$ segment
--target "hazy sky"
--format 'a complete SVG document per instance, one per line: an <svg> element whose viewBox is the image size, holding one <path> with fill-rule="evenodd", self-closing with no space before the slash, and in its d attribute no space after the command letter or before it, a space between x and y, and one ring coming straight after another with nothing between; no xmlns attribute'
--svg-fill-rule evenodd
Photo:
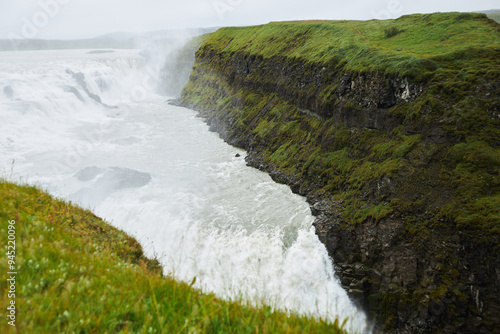
<svg viewBox="0 0 500 334"><path fill-rule="evenodd" d="M349 0L311 0L307 1L291 0L182 0L178 1L156 0L0 0L0 39L13 37L26 38L80 38L91 37L110 32L136 32L160 30L174 28L203 27L262 24L272 21L307 19L376 19L396 18L404 14L415 13L427 13L439 11L474 11L500 8L499 0Z"/></svg>

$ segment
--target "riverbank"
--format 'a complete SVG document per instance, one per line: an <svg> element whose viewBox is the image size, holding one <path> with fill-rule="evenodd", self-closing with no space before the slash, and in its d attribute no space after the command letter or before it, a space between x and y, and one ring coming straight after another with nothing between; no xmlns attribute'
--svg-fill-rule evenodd
<svg viewBox="0 0 500 334"><path fill-rule="evenodd" d="M343 333L337 324L329 324L324 321L272 311L269 307L256 308L240 303L223 301L211 294L204 294L186 284L162 275L162 269L158 261L146 258L141 247L135 239L106 223L91 212L54 198L34 187L16 185L0 179L0 228L4 235L0 240L1 249L7 249L8 223L14 221L16 241L15 246L16 253L13 259L16 272L14 297L7 294L7 281L3 280L1 286L2 321L0 327L1 333L27 332L31 333L80 332L131 332L154 333L219 332L300 333L306 332L327 333ZM8 324L6 316L7 308L12 300L15 306L15 327ZM6 256L0 263L0 270L4 273L10 272Z"/></svg>
<svg viewBox="0 0 500 334"><path fill-rule="evenodd" d="M231 144L248 150L248 164L270 173L276 181L290 185L293 191L306 196L317 219L315 224L318 237L327 246L343 284L353 298L366 308L381 328L388 332L433 332L437 330L466 333L499 328L500 288L499 264L500 234L500 142L500 85L500 25L481 14L442 13L405 16L397 20L356 22L346 21L283 22L253 27L223 28L208 36L198 51L190 80L183 90L181 103L200 112L214 131Z"/></svg>

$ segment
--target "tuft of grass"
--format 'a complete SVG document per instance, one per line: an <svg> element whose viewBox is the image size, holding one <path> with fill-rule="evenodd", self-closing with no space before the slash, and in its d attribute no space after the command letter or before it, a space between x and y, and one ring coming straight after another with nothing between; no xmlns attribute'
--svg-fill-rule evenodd
<svg viewBox="0 0 500 334"><path fill-rule="evenodd" d="M136 240L103 221L90 212L54 198L34 187L16 185L0 179L0 230L3 235L0 239L0 250L7 251L7 226L9 220L16 220L16 269L18 273L16 280L16 329L6 323L6 308L8 303L6 279L2 279L0 285L1 333L243 333L344 333L338 321L333 324L320 320L271 310L267 305L256 309L244 303L222 301L212 294L204 294L187 284L162 276L159 262L146 258ZM0 263L0 272L7 273L7 262L5 257Z"/></svg>
<svg viewBox="0 0 500 334"><path fill-rule="evenodd" d="M402 32L401 31L399 28L392 26L394 27L389 27L385 29L384 28L384 32L387 38L390 38L395 36Z"/></svg>

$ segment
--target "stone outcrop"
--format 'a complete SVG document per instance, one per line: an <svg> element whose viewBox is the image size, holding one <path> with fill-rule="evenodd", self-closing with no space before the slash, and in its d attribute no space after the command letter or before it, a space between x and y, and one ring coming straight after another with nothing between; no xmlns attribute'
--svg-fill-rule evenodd
<svg viewBox="0 0 500 334"><path fill-rule="evenodd" d="M198 54L198 61L208 64L214 68L218 68L219 82L223 83L217 89L224 90L228 85L234 90L244 89L260 93L273 93L305 112L309 112L322 119L333 118L337 123L341 123L351 128L370 129L389 131L401 124L401 120L388 114L388 110L399 103L414 101L422 92L425 86L421 83L412 82L407 78L380 75L379 73L358 73L340 72L335 68L306 63L302 60L274 57L270 59L240 53L222 56L205 46Z"/></svg>

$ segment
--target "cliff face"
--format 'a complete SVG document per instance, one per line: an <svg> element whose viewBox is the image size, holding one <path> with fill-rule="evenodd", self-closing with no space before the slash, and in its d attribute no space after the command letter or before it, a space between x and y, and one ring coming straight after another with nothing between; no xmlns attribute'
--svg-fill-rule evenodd
<svg viewBox="0 0 500 334"><path fill-rule="evenodd" d="M322 119L328 119L333 117L336 123L343 124L347 127L368 128L388 131L399 125L397 119L389 116L387 110L400 102L413 100L420 95L423 89L423 85L418 83L410 83L407 78L403 79L396 77L385 77L377 73L357 73L341 72L336 69L309 63L300 59L289 59L285 57L274 57L264 60L262 56L247 55L240 53L230 55L230 63L235 75L229 75L226 79L226 83L234 88L276 94L276 96L307 112L309 111ZM227 60L218 57L213 50L208 50L201 59L209 62L213 61L215 66L221 67ZM325 98L326 94L331 94L331 98Z"/></svg>
<svg viewBox="0 0 500 334"><path fill-rule="evenodd" d="M191 77L182 94L181 103L200 111L212 128L231 144L244 148L249 152L247 160L250 165L269 172L276 181L289 184L293 191L306 196L316 217L315 230L332 257L342 282L352 297L367 309L380 328L388 332L498 332L500 325L500 148L500 123L499 26L480 15L437 14L411 16L388 22L281 23L258 27L222 29L208 37L197 53ZM436 29L424 53L406 46L411 52L400 54L406 42L418 39L419 33L429 34L429 29ZM462 37L475 29L485 32L468 45L456 41L436 47L433 39L445 41L455 35ZM399 34L395 42L385 32L394 25Z"/></svg>

